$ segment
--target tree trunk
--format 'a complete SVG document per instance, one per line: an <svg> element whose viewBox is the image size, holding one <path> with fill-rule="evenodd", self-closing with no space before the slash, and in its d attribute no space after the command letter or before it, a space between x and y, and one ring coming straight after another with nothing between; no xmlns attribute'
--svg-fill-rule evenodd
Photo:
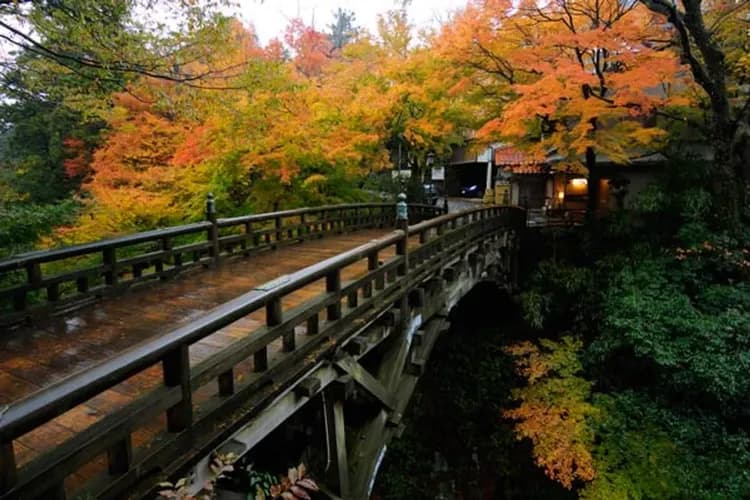
<svg viewBox="0 0 750 500"><path fill-rule="evenodd" d="M745 191L745 184L742 174L743 166L739 164L740 159L735 157L732 150L732 145L728 138L714 139L714 164L712 170L711 188L714 204L715 226L736 232L741 226L741 215Z"/></svg>
<svg viewBox="0 0 750 500"><path fill-rule="evenodd" d="M598 168L596 164L596 155L594 150L592 147L588 147L585 154L586 166L588 172L587 195L587 215L590 219L594 217L599 206L600 194L600 182L601 176Z"/></svg>

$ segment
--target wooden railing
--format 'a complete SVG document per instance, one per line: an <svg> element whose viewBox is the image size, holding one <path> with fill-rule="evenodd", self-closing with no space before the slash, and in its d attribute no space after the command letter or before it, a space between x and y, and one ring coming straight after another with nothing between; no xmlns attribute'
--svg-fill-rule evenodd
<svg viewBox="0 0 750 500"><path fill-rule="evenodd" d="M490 207L443 215L391 233L386 236L261 286L216 308L194 322L137 345L115 357L9 405L0 415L0 499L62 498L65 478L98 457L106 456L107 468L90 490L103 497L119 498L137 491L146 481L156 481L163 464L187 463L213 447L310 368L328 356L341 343L430 276L438 276L447 265L501 231L523 227L525 215L517 208ZM107 415L55 448L18 468L13 442L118 384L159 365L163 382L123 407ZM254 312L265 310L265 324L199 363L190 365L189 346ZM133 433L162 419L166 422L162 434L137 450L133 446ZM325 288L313 298L294 308L287 306L286 297L321 280ZM358 270L354 279L344 283L341 276L354 267ZM276 340L281 350L271 349Z"/></svg>
<svg viewBox="0 0 750 500"><path fill-rule="evenodd" d="M226 257L272 248L278 245L368 227L393 227L395 213L394 204L352 204L299 209L229 218L217 218L209 211L207 221L144 232L106 240L55 249L30 252L0 261L0 325L19 321L32 314L39 314L45 309L58 308L93 297L101 296L148 280L168 278L198 265L206 265ZM411 212L417 221L444 213L442 208L430 205L411 205Z"/></svg>

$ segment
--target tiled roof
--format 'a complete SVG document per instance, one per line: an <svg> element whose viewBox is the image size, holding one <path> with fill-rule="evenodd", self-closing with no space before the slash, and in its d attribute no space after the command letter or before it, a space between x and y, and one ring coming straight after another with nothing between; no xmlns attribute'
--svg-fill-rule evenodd
<svg viewBox="0 0 750 500"><path fill-rule="evenodd" d="M495 164L509 170L514 174L538 174L545 173L547 169L543 158L530 155L511 146L505 146L500 148L495 149Z"/></svg>
<svg viewBox="0 0 750 500"><path fill-rule="evenodd" d="M512 173L517 175L522 174L542 174L547 172L547 169L542 165L516 165L514 166L506 166L505 169L511 171Z"/></svg>

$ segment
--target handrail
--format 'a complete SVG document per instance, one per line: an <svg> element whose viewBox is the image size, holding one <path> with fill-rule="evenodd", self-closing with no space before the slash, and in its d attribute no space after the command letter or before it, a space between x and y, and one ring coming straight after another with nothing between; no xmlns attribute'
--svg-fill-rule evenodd
<svg viewBox="0 0 750 500"><path fill-rule="evenodd" d="M43 263L66 258L78 256L107 248L111 248L137 244L158 238L179 236L206 229L212 225L209 221L203 221L194 223L163 228L85 243L44 250L37 250L19 254L15 256L0 260L0 272L3 272L25 268L26 264L33 262Z"/></svg>
<svg viewBox="0 0 750 500"><path fill-rule="evenodd" d="M159 337L145 341L111 358L11 404L0 415L0 498L7 492L31 498L46 491L38 483L53 468L56 475L47 481L57 482L61 473L70 474L88 458L113 448L129 447L134 425L129 417L136 404L141 420L144 414L156 416L167 409L167 426L172 440L191 439L178 433L194 425L192 393L208 380L219 377L219 393L224 403L198 419L218 418L239 401L238 395L249 397L258 386L250 382L241 388L234 388L234 365L252 356L254 371L267 374L276 384L284 363L269 366L268 344L283 337L286 356L295 353L294 326L307 324L309 335L317 335L319 315L324 314L328 320L320 328L321 335L314 336L300 356L309 356L328 339L357 328L355 320L375 308L387 308L397 295L406 293L408 283L417 283L434 273L456 255L462 255L470 246L484 241L487 235L512 227L516 218L522 219L514 208L484 207L446 215L399 230L281 278L271 281L213 309L195 321ZM161 362L165 384L159 389L135 399L131 404L112 413L54 450L50 450L19 470L15 467L13 441L129 378ZM229 345L197 366L191 366L188 355L189 346L239 319L266 307L266 326ZM325 279L326 291L293 310L283 310L282 298L320 279ZM342 287L341 270L367 259L366 275ZM110 464L110 472L123 474L129 470L131 458L126 458L126 466ZM395 255L379 266L379 254L389 248L395 248ZM420 245L412 251L406 244L411 234L420 234ZM437 233L430 241L422 235L435 228ZM348 307L342 311L342 301L347 296ZM130 457L116 451L111 457ZM223 379L230 389L221 389ZM169 398L162 397L170 387Z"/></svg>
<svg viewBox="0 0 750 500"><path fill-rule="evenodd" d="M0 279L4 278L12 284L0 290L0 324L16 322L29 317L30 313L69 305L92 296L98 297L148 280L169 278L197 265L207 265L238 254L248 255L252 251L274 248L278 245L365 227L392 225L395 216L393 203L363 203L311 207L219 219L209 216L207 221L153 230L55 249L27 252L0 261ZM443 212L441 208L430 205L412 204L412 209L419 218L431 217ZM59 262L60 271L43 267ZM177 245L175 240L180 237L194 238ZM83 262L65 261L87 256ZM140 248L135 245L150 244L148 248ZM26 274L11 278L20 271Z"/></svg>
<svg viewBox="0 0 750 500"><path fill-rule="evenodd" d="M244 215L227 218L219 218L217 221L220 227L230 226L247 222L257 222L273 220L277 217L285 217L316 213L322 211L326 211L341 210L357 208L393 208L395 203L362 203L358 204L327 205L318 207L306 207L275 212L268 213ZM410 209L429 209L433 210L437 207L427 204L409 204Z"/></svg>
<svg viewBox="0 0 750 500"><path fill-rule="evenodd" d="M159 337L142 342L117 355L32 394L10 405L0 417L0 441L12 439L62 414L71 408L116 385L134 374L151 366L162 358L165 354L180 345L194 343L221 328L259 309L269 301L298 289L323 277L332 269L344 267L394 243L404 237L404 231L398 230L384 237L370 242L292 273L282 284L263 290L272 281L216 307L195 321Z"/></svg>

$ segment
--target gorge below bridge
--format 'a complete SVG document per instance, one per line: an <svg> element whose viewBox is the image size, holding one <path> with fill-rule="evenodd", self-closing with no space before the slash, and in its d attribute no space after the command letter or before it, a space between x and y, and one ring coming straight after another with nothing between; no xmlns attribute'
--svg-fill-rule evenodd
<svg viewBox="0 0 750 500"><path fill-rule="evenodd" d="M438 335L448 327L448 311L481 280L492 280L509 287L515 279L524 211L514 207L481 207L448 214L443 208L424 205L396 206L389 204L357 204L300 209L222 219L217 217L209 200L206 221L63 248L33 252L0 261L0 433L0 499L125 498L153 497L157 484L167 478L190 477L195 492L208 476L210 455L215 452L248 453L276 428L314 401L321 401L320 434L325 437L326 470L311 470L329 497L366 499L388 442L403 429L402 417Z"/></svg>

